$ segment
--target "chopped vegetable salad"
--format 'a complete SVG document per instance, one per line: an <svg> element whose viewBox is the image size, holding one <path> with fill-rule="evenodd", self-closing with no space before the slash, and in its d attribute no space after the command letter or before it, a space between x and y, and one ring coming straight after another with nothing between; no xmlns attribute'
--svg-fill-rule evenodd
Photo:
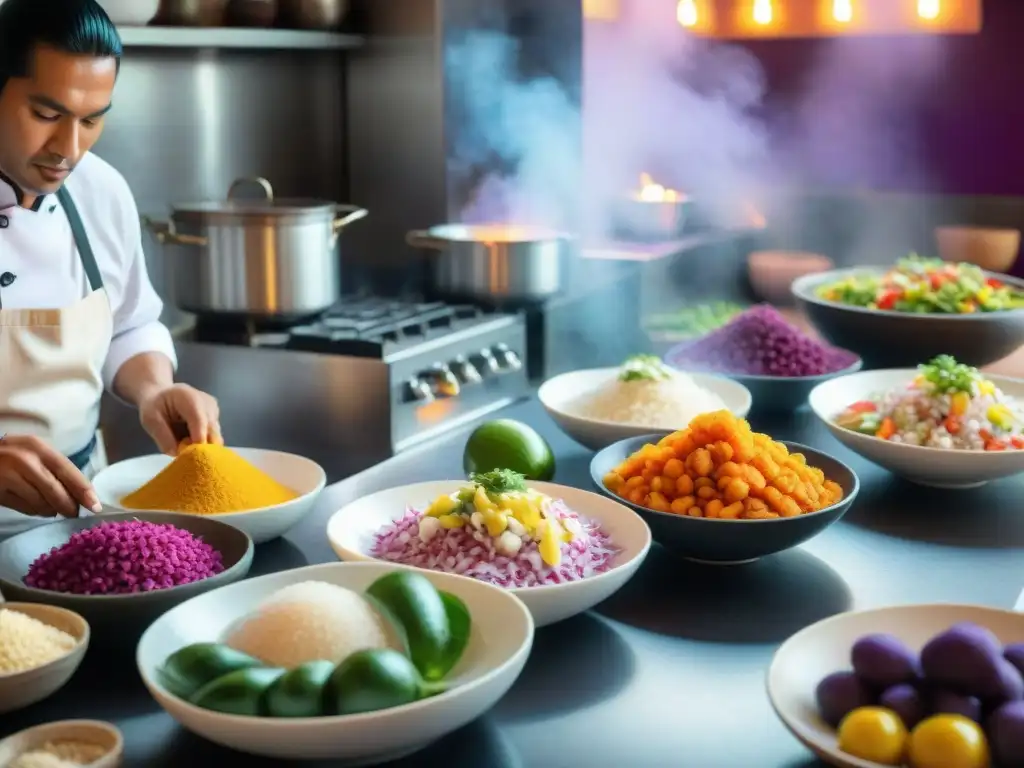
<svg viewBox="0 0 1024 768"><path fill-rule="evenodd" d="M908 384L874 398L850 404L835 420L836 424L847 429L904 444L947 449L997 451L1024 449L1024 437L1020 434L1024 421L1019 405L976 369L956 362L951 356L943 355L920 367L920 373Z"/></svg>
<svg viewBox="0 0 1024 768"><path fill-rule="evenodd" d="M1024 308L1024 292L998 279L988 276L977 266L967 263L955 264L912 254L897 263L896 267L882 274L857 274L817 288L817 295L825 300L864 308L922 314L966 314L1002 311Z"/></svg>

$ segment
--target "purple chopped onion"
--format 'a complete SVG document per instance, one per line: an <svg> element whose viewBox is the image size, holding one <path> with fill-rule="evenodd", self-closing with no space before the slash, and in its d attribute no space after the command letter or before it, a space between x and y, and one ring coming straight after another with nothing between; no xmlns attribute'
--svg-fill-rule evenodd
<svg viewBox="0 0 1024 768"><path fill-rule="evenodd" d="M145 592L178 586L205 579L224 571L221 553L189 532L168 524L163 525L133 520L105 523L74 533L66 543L40 556L30 566L24 581L28 587L76 595L112 595Z"/></svg>
<svg viewBox="0 0 1024 768"><path fill-rule="evenodd" d="M739 314L723 326L698 339L676 347L668 353L666 360L672 366L685 370L700 370L714 373L787 377L818 376L840 371L854 364L858 357L849 351L829 346L811 337L790 323L772 305L762 304L753 307Z"/></svg>

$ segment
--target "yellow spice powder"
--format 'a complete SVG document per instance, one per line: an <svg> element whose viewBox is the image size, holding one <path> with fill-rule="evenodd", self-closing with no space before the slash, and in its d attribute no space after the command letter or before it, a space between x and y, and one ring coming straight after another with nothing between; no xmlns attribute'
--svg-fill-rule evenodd
<svg viewBox="0 0 1024 768"><path fill-rule="evenodd" d="M23 671L41 666L65 655L75 648L78 641L71 635L25 614L11 609L0 609L0 674L9 674Z"/></svg>
<svg viewBox="0 0 1024 768"><path fill-rule="evenodd" d="M183 447L173 461L150 481L121 500L121 505L128 509L169 511L205 515L247 511L280 504L296 499L299 494L280 483L227 447L213 444L196 444Z"/></svg>

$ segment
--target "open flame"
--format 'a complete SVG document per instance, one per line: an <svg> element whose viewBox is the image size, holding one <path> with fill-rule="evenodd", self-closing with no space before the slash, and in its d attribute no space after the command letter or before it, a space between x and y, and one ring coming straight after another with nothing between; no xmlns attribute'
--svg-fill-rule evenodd
<svg viewBox="0 0 1024 768"><path fill-rule="evenodd" d="M646 173L641 173L640 177L639 188L634 193L636 199L646 202L669 203L673 203L682 201L686 199L686 195L674 189L668 188L660 184L656 183L650 175Z"/></svg>

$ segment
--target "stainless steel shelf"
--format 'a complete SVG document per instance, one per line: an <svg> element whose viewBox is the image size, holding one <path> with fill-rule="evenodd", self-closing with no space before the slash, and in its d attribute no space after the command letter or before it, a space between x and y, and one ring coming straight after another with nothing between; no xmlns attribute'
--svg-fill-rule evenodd
<svg viewBox="0 0 1024 768"><path fill-rule="evenodd" d="M124 47L147 48L168 48L189 49L193 48L291 50L345 50L360 47L365 40L360 36L326 32L280 29L235 28L187 28L154 26L150 27L123 27L119 29Z"/></svg>

